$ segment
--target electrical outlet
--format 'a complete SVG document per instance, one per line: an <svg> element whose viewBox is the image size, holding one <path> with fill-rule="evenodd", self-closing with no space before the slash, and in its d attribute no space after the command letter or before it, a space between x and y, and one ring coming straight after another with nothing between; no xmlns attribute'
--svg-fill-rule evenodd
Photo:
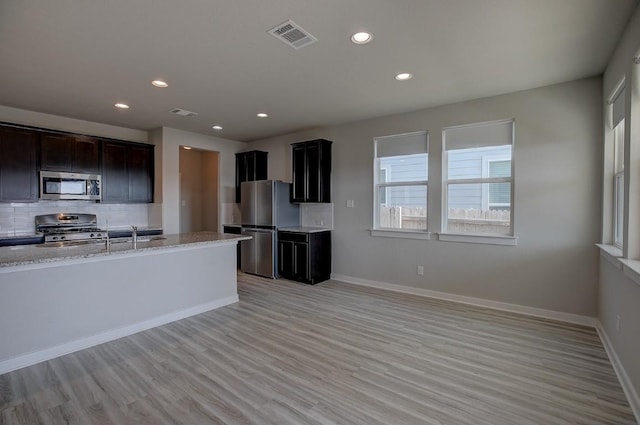
<svg viewBox="0 0 640 425"><path fill-rule="evenodd" d="M621 317L618 313L618 315L616 315L616 332L618 333L620 332L621 322Z"/></svg>
<svg viewBox="0 0 640 425"><path fill-rule="evenodd" d="M422 266L417 266L417 275L422 275L420 276L424 275L424 267Z"/></svg>
<svg viewBox="0 0 640 425"><path fill-rule="evenodd" d="M346 203L346 207L349 208L354 208L354 200L347 200Z"/></svg>

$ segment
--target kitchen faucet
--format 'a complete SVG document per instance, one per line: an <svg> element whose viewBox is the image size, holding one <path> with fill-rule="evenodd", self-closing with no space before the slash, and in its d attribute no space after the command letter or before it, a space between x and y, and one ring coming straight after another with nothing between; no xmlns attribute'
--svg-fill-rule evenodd
<svg viewBox="0 0 640 425"><path fill-rule="evenodd" d="M109 233L109 221L107 218L106 223L106 232L105 247L107 252L110 252L111 247L111 243Z"/></svg>
<svg viewBox="0 0 640 425"><path fill-rule="evenodd" d="M132 224L132 236L133 248L136 249L137 249L137 230L138 230L137 226L133 226Z"/></svg>

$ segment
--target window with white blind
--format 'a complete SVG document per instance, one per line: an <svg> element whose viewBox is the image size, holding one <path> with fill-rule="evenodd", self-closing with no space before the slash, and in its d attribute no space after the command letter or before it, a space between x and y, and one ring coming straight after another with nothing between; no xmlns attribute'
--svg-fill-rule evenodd
<svg viewBox="0 0 640 425"><path fill-rule="evenodd" d="M427 232L427 194L428 172L428 137L427 132L413 133L374 138L375 153L374 164L374 230L383 230L412 232Z"/></svg>
<svg viewBox="0 0 640 425"><path fill-rule="evenodd" d="M443 130L443 206L444 233L491 236L513 236L513 156L514 122L510 120L451 127Z"/></svg>

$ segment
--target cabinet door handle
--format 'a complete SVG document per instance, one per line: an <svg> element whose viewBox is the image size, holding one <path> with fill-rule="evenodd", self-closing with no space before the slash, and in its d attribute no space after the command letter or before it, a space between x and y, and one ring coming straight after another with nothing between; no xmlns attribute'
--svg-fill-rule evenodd
<svg viewBox="0 0 640 425"><path fill-rule="evenodd" d="M295 244L292 245L293 257L293 269L294 275L298 276L297 275L298 271L297 266L297 251L295 247Z"/></svg>

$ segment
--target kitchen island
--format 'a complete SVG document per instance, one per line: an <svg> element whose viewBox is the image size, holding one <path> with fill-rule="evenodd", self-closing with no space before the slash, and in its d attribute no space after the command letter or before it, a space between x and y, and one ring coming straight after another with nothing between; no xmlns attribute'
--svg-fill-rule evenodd
<svg viewBox="0 0 640 425"><path fill-rule="evenodd" d="M0 374L42 361L230 304L238 301L236 270L236 243L249 237L209 232L199 232L150 238L148 241L138 241L135 248L130 240L113 240L108 252L103 242L67 246L33 245L0 248L0 367Z"/></svg>

